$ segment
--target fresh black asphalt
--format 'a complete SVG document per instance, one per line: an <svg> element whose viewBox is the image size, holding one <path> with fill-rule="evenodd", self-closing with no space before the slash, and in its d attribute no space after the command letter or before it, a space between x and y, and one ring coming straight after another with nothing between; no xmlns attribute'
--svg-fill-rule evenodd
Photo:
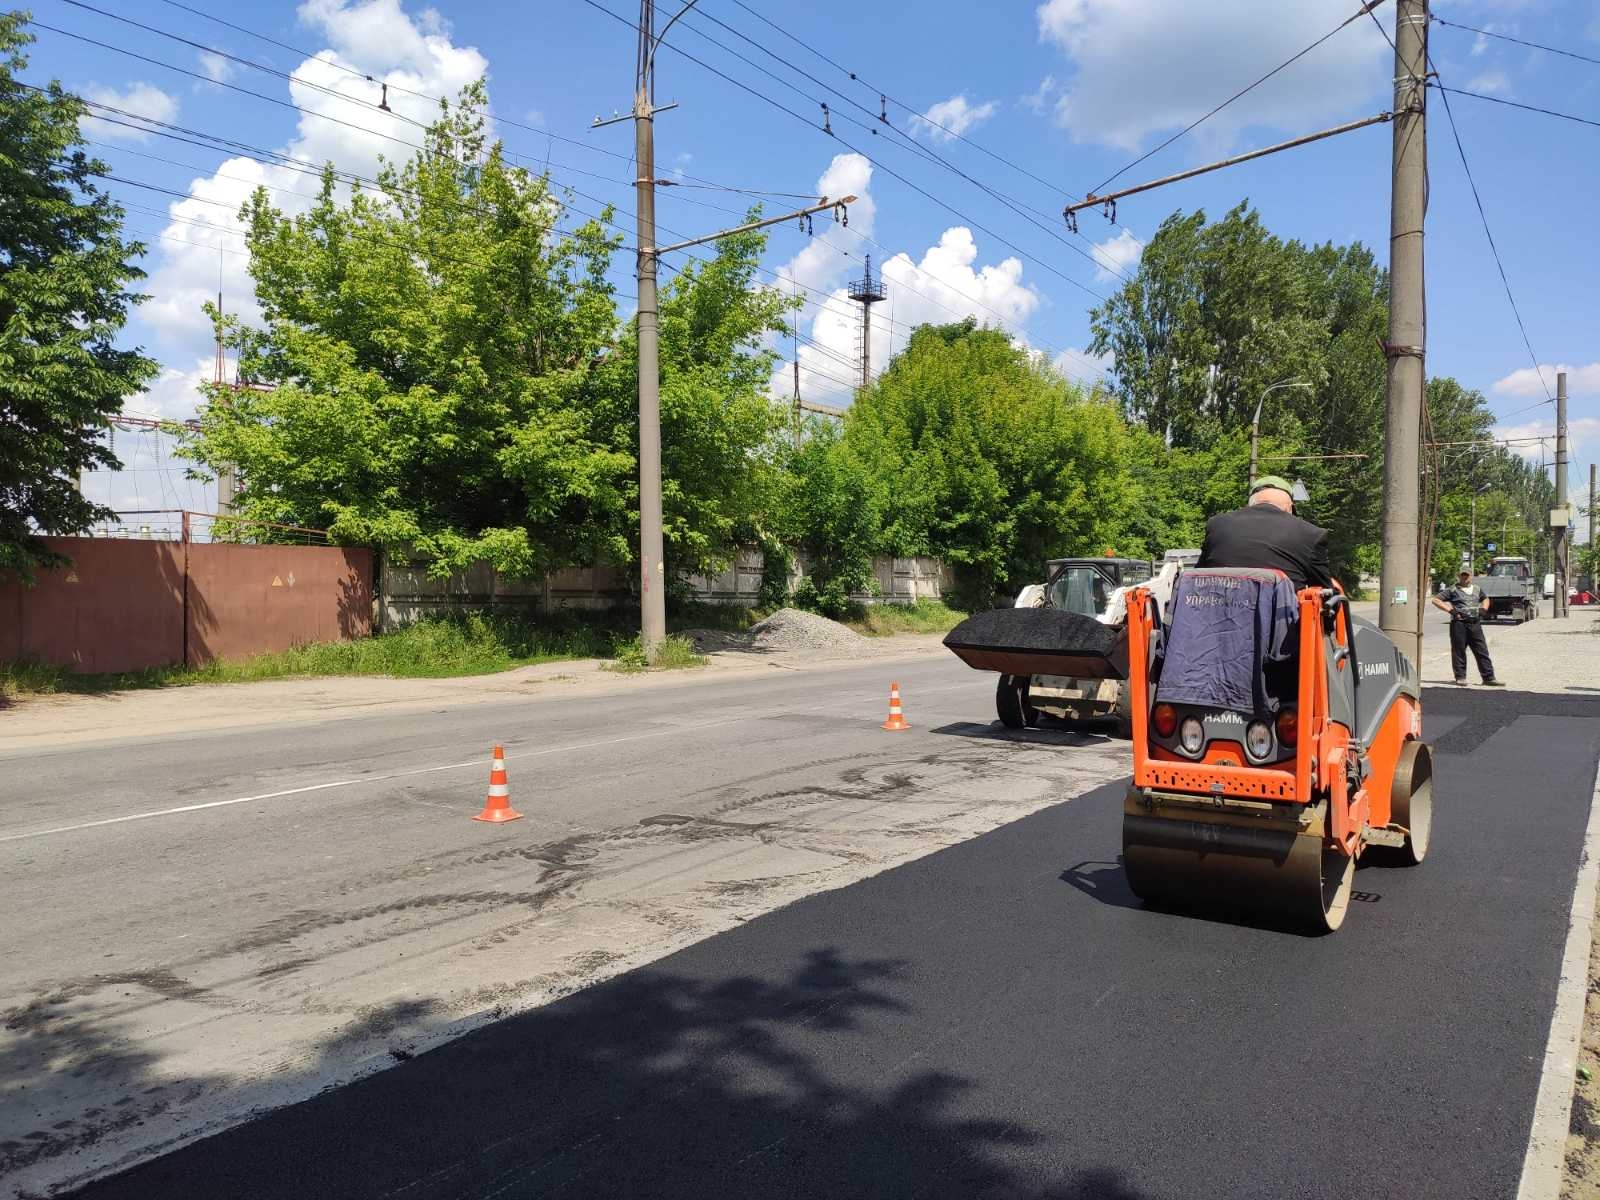
<svg viewBox="0 0 1600 1200"><path fill-rule="evenodd" d="M1121 787L1107 787L850 887L812 897L607 983L487 1028L363 1080L194 1144L78 1193L84 1200L175 1198L479 1200L528 1197L1089 1197L1128 1200L1187 1197L1513 1197L1527 1140L1600 746L1600 700L1472 690L1429 692L1424 703L1437 754L1434 850L1421 868L1363 867L1346 927L1325 938L1142 907L1128 891L1118 863Z"/></svg>

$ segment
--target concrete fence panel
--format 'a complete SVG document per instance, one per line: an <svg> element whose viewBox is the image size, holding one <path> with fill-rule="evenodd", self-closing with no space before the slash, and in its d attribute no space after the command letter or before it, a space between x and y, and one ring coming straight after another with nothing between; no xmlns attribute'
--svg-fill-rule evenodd
<svg viewBox="0 0 1600 1200"><path fill-rule="evenodd" d="M515 608L538 614L576 608L601 609L634 601L631 573L611 567L576 567L557 570L544 580L516 581L501 578L483 562L441 580L428 576L426 563L402 553L385 556L379 586L380 623L383 629L397 628L423 617L498 608ZM872 566L877 590L858 593L853 598L862 602L910 603L922 599L939 599L949 587L949 572L938 559L878 557ZM754 605L758 602L763 570L763 555L758 548L742 548L725 570L717 574L691 577L687 580L697 599L715 603ZM810 571L805 555L799 554L792 564L789 581L791 588Z"/></svg>

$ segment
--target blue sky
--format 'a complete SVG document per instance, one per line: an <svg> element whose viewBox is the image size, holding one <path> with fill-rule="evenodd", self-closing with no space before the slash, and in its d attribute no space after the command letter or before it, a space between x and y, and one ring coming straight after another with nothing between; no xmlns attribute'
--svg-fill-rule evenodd
<svg viewBox="0 0 1600 1200"><path fill-rule="evenodd" d="M1255 77L1340 24L1355 0L1313 0L1267 7L1241 0L1038 0L977 6L952 0L799 7L755 0L703 0L674 28L658 58L657 101L681 106L658 117L657 163L662 177L799 194L858 192L848 230L818 217L813 238L787 226L773 232L766 264L779 286L805 289L802 391L819 400L843 401L857 351L853 312L837 298L869 253L885 271L890 298L875 311L874 361L881 365L917 322L972 316L1008 329L1086 381L1103 367L1085 357L1087 310L1136 264L1139 246L1176 207L1220 213L1247 197L1276 234L1311 241L1360 239L1386 257L1390 133L1384 125L1123 201L1116 226L1085 212L1079 237L1066 233L1059 210ZM506 146L577 191L575 208L594 213L605 200L632 214L631 126L589 130L591 119L630 105L635 38L631 0L460 0L431 7L402 0L96 0L97 7L308 81L291 82L57 0L33 0L36 20L118 47L114 51L40 29L30 71L120 109L369 174L378 153L403 154L416 129L373 109L378 79L391 81L390 106L423 117L427 105L404 91L441 95L484 72ZM1600 129L1455 95L1454 115L1534 350L1553 391L1555 363L1569 370L1576 493L1600 444L1600 347L1590 286L1600 261L1590 197L1600 182ZM178 194L114 183L150 252L151 294L129 333L165 364L164 378L129 410L186 416L213 354L199 302L222 285L230 310L250 305L231 209L259 181L292 206L314 181L291 170L111 124L85 130L118 175ZM1437 94L1430 98L1429 369L1483 390L1511 435L1552 432L1554 419L1507 302ZM1189 135L1121 176L1123 185L1388 107L1392 51L1364 18ZM1430 52L1446 85L1600 120L1600 66L1435 24ZM1439 0L1435 16L1600 58L1600 21L1588 0ZM125 507L174 503L209 510L210 489L184 481L152 437L118 443L138 470L91 482L90 493ZM749 195L683 186L661 190L662 240L697 235L734 221ZM680 49L749 86L745 91L675 51ZM631 258L620 256L618 280L631 294ZM129 56L128 51L194 72L199 79ZM820 102L829 103L834 137L823 131ZM802 203L773 195L768 212Z"/></svg>

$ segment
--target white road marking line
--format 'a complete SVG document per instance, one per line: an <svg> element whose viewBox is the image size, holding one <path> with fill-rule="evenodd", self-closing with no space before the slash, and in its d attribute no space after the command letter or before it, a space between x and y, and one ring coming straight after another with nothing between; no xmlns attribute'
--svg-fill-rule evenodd
<svg viewBox="0 0 1600 1200"><path fill-rule="evenodd" d="M260 794L148 811L67 825L0 836L1 844L163 817L227 807L341 787L379 782L483 765L481 758L470 761L325 782ZM615 737L507 754L507 761L526 759L674 735L780 716L782 712L754 714L684 726L677 726ZM783 712L808 712L836 708L835 701L798 708L785 708ZM918 689L918 695L957 690L967 684Z"/></svg>
<svg viewBox="0 0 1600 1200"><path fill-rule="evenodd" d="M1556 1200L1560 1193L1588 986L1588 968L1594 932L1597 878L1600 872L1600 768L1598 767L1575 887L1556 1000L1547 1041L1531 1129L1516 1200Z"/></svg>

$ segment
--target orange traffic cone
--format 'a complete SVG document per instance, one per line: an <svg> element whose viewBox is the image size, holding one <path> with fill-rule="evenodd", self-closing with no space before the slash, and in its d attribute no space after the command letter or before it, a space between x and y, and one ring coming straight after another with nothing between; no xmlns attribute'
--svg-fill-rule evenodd
<svg viewBox="0 0 1600 1200"><path fill-rule="evenodd" d="M484 822L499 823L520 819L523 815L513 809L510 804L508 782L503 749L498 743L494 748L489 787L484 809L471 819Z"/></svg>
<svg viewBox="0 0 1600 1200"><path fill-rule="evenodd" d="M904 731L912 728L904 718L902 708L899 686L897 682L892 682L890 691L889 712L887 720L880 727L888 731Z"/></svg>

